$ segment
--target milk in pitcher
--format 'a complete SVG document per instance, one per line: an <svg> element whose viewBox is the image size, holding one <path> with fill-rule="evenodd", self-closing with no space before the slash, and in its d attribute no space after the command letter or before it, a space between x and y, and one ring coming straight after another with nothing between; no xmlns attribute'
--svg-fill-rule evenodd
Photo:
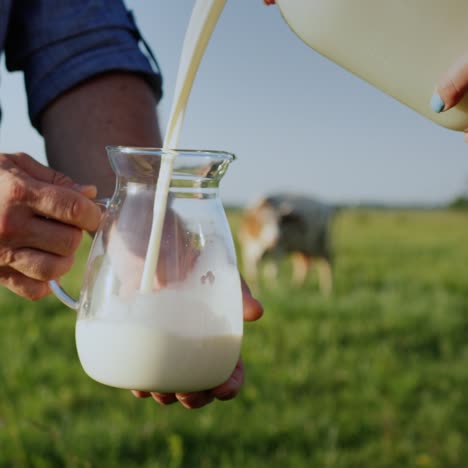
<svg viewBox="0 0 468 468"><path fill-rule="evenodd" d="M113 387L170 393L199 391L215 387L225 382L233 371L240 355L243 323L240 312L242 305L238 271L234 268L224 268L216 277L212 285L204 285L208 288L215 288L211 295L205 295L195 281L186 283L181 287L166 288L154 293L140 294L127 302L116 296L106 298L105 302L94 301L99 310L91 311L91 318L82 318L76 322L76 343L80 361L89 376L99 382ZM193 279L199 278L198 272L194 272Z"/></svg>

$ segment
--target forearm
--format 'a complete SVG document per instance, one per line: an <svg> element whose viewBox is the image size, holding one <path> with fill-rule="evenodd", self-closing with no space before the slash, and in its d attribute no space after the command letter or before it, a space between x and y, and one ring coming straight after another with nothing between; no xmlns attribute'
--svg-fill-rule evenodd
<svg viewBox="0 0 468 468"><path fill-rule="evenodd" d="M114 192L115 176L109 164L105 149L106 145L144 146L161 147L161 139L158 124L155 98L148 84L138 75L121 72L114 72L101 75L87 81L64 94L51 104L44 113L41 120L41 128L44 136L48 161L51 167L69 176L78 183L95 184L98 188L98 196L109 196Z"/></svg>

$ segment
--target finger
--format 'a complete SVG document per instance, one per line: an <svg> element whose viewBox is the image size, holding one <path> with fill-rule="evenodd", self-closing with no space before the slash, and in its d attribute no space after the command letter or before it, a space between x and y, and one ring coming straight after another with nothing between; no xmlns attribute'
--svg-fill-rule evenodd
<svg viewBox="0 0 468 468"><path fill-rule="evenodd" d="M47 281L59 278L70 270L73 264L74 257L71 255L66 257L52 254L29 248L23 248L19 249L6 251L6 255L0 254L0 261L11 268L29 278L42 281Z"/></svg>
<svg viewBox="0 0 468 468"><path fill-rule="evenodd" d="M243 301L243 308L244 320L249 321L254 321L259 319L263 314L263 308L260 302L253 297L250 290L248 286L241 276L241 281Z"/></svg>
<svg viewBox="0 0 468 468"><path fill-rule="evenodd" d="M176 394L172 393L165 393L151 392L151 395L153 399L162 405L168 405L177 402Z"/></svg>
<svg viewBox="0 0 468 468"><path fill-rule="evenodd" d="M18 247L27 247L40 250L57 255L66 256L72 255L76 250L80 244L83 236L82 231L75 227L62 224L55 221L38 218L32 218L30 222L24 227L24 231L16 236L18 238L11 243Z"/></svg>
<svg viewBox="0 0 468 468"><path fill-rule="evenodd" d="M244 371L243 364L240 358L230 378L226 382L219 386L211 390L211 395L220 400L229 400L235 397L239 392L243 384L244 380Z"/></svg>
<svg viewBox="0 0 468 468"><path fill-rule="evenodd" d="M29 278L20 273L15 271L8 267L2 267L0 270L0 284L2 284L15 294L30 300L37 300L51 293L48 283Z"/></svg>
<svg viewBox="0 0 468 468"><path fill-rule="evenodd" d="M25 153L16 153L11 155L14 163L30 176L45 183L70 188L81 193L89 198L95 198L97 194L96 186L90 185L83 185L75 183L71 178L49 167L43 165L27 154Z"/></svg>
<svg viewBox="0 0 468 468"><path fill-rule="evenodd" d="M461 100L468 89L468 54L465 54L455 63L451 67L440 81L436 91L431 100L432 109L436 112L446 111L456 105Z"/></svg>
<svg viewBox="0 0 468 468"><path fill-rule="evenodd" d="M131 393L137 398L147 398L151 396L151 393L149 392L140 391L132 390Z"/></svg>
<svg viewBox="0 0 468 468"><path fill-rule="evenodd" d="M70 189L53 185L36 182L36 187L33 188L31 197L28 202L29 207L37 214L49 218L68 224L87 231L95 231L100 223L102 214L100 209L97 205L80 194Z"/></svg>
<svg viewBox="0 0 468 468"><path fill-rule="evenodd" d="M176 393L175 395L177 399L182 405L188 409L197 409L202 407L212 402L215 397L208 391L200 391L202 392L182 393Z"/></svg>
<svg viewBox="0 0 468 468"><path fill-rule="evenodd" d="M101 218L101 211L97 205L81 194L72 189L42 182L22 173L21 177L12 173L14 169L10 169L1 187L2 195L2 206L5 213L12 212L21 212L20 207L27 207L35 213L45 217L54 219L73 226L90 231L96 230Z"/></svg>

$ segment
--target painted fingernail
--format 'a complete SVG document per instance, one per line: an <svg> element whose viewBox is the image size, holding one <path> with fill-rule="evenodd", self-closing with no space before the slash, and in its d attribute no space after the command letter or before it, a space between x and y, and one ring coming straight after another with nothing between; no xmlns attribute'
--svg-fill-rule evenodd
<svg viewBox="0 0 468 468"><path fill-rule="evenodd" d="M432 97L431 100L431 107L434 112L439 113L443 111L445 107L445 103L444 102L437 92L435 92Z"/></svg>

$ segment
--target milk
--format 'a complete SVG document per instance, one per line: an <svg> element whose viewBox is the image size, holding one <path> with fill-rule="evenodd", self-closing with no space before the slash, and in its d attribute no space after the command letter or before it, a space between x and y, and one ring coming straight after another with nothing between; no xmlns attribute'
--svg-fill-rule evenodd
<svg viewBox="0 0 468 468"><path fill-rule="evenodd" d="M220 253L215 248L202 253L184 281L172 284L152 293L137 292L133 297L124 298L104 287L95 288L88 312L79 315L76 326L76 344L80 361L87 374L98 382L121 388L163 392L187 392L212 388L226 381L234 369L239 357L243 332L242 301L239 272L233 265L226 265Z"/></svg>
<svg viewBox="0 0 468 468"><path fill-rule="evenodd" d="M164 141L163 148L168 150L177 148L186 108L194 80L201 60L209 40L227 0L197 0L194 7L184 41L177 77L174 98ZM154 281L154 275L157 267L165 212L173 167L174 155L169 152L162 159L158 178L153 210L153 218L151 232L140 289L143 293L151 291Z"/></svg>
<svg viewBox="0 0 468 468"><path fill-rule="evenodd" d="M209 336L205 334L198 336L192 334L182 335L175 333L169 333L155 325L125 321L91 320L79 320L76 329L76 340L79 358L83 367L89 376L100 383L120 388L164 392L190 392L210 389L223 383L229 378L239 358L241 345L242 335L228 333Z"/></svg>
<svg viewBox="0 0 468 468"><path fill-rule="evenodd" d="M457 130L468 128L468 94L459 105L449 111L438 114L431 109L430 99L438 83L454 62L468 52L468 6L466 0L362 0L358 2L347 0L276 0L283 16L294 32L315 50L440 125ZM332 97L333 91L329 90Z"/></svg>

